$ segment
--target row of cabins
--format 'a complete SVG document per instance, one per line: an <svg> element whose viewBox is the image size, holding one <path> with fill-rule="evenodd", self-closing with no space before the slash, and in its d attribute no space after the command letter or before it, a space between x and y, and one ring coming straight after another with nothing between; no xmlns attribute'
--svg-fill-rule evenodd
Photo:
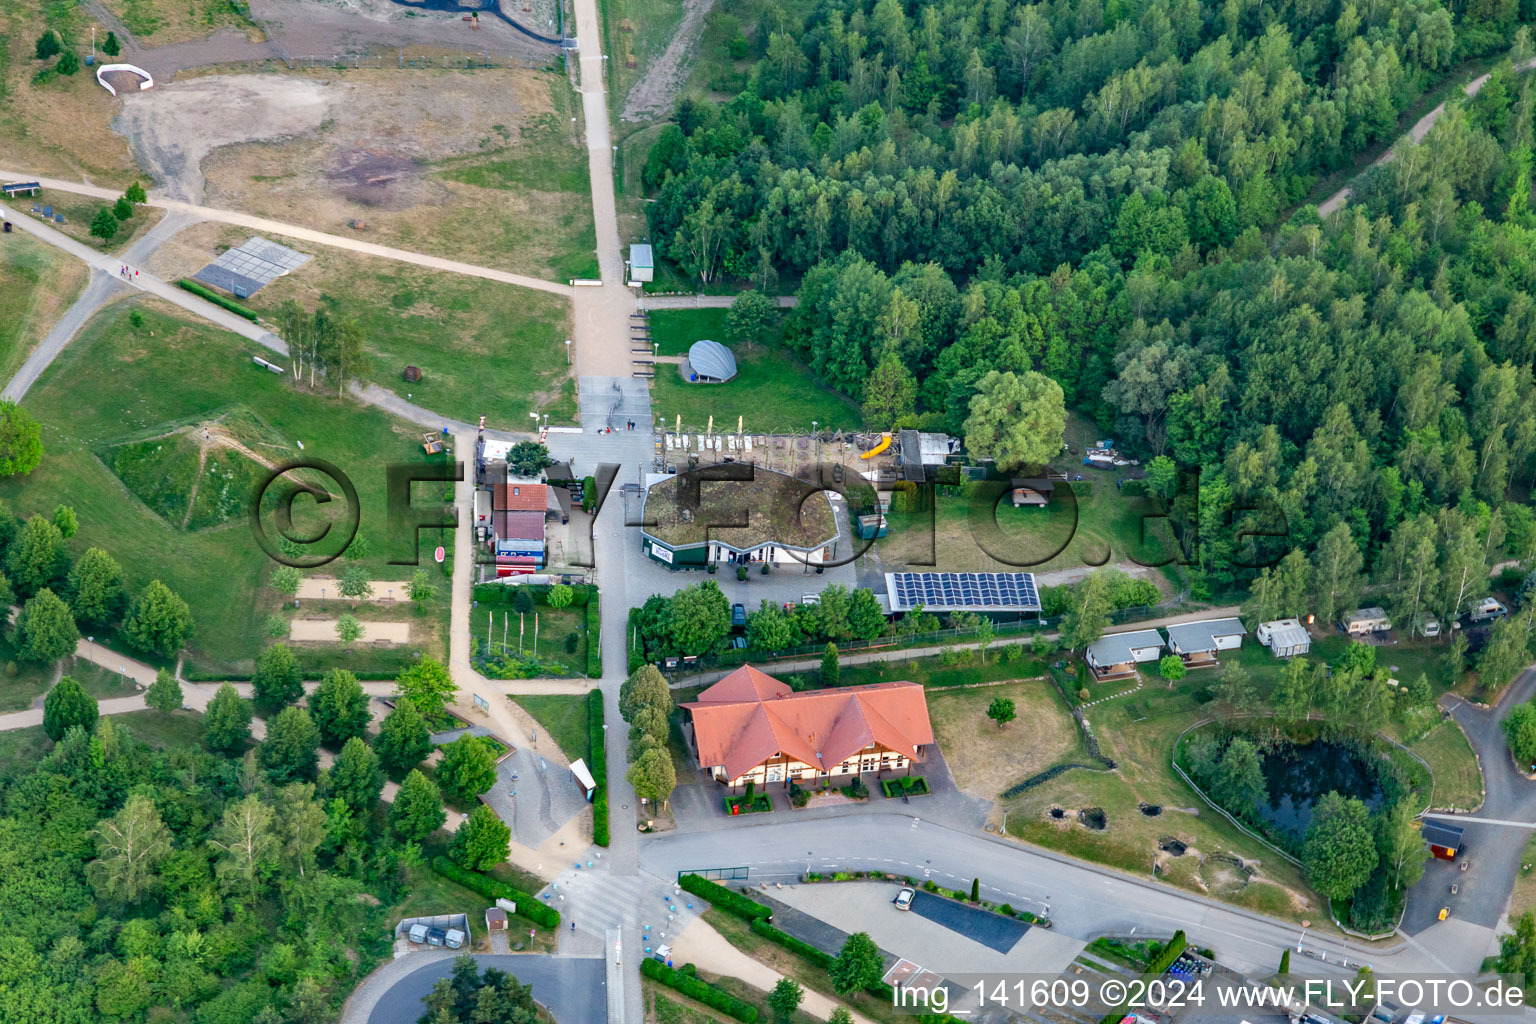
<svg viewBox="0 0 1536 1024"><path fill-rule="evenodd" d="M1228 617L1166 626L1166 635L1155 628L1108 634L1088 646L1085 652L1085 661L1096 678L1100 680L1135 676L1138 664L1159 661L1166 652L1178 655L1186 667L1192 669L1219 665L1218 652L1239 648L1247 631L1239 619Z"/></svg>

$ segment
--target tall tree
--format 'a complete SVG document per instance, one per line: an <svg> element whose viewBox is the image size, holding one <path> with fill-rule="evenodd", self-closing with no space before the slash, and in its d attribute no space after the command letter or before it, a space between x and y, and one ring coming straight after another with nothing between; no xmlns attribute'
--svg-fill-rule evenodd
<svg viewBox="0 0 1536 1024"><path fill-rule="evenodd" d="M78 621L96 626L104 625L114 619L121 613L126 602L125 576L121 566L109 553L98 547L90 547L77 561L69 574L68 587L70 607Z"/></svg>
<svg viewBox="0 0 1536 1024"><path fill-rule="evenodd" d="M323 742L332 745L339 745L354 737L362 737L372 716L368 697L354 674L344 669L332 669L324 675L316 689L309 697L308 706Z"/></svg>
<svg viewBox="0 0 1536 1024"><path fill-rule="evenodd" d="M828 643L823 652L820 664L819 675L819 680L822 687L826 688L837 687L840 676L840 667L838 647L833 643Z"/></svg>
<svg viewBox="0 0 1536 1024"><path fill-rule="evenodd" d="M385 783L385 777L376 755L361 738L354 736L346 741L334 763L328 771L327 792L332 796L340 796L355 813L362 817L370 815L377 804Z"/></svg>
<svg viewBox="0 0 1536 1024"><path fill-rule="evenodd" d="M835 990L841 995L864 991L879 982L884 968L883 961L878 948L866 932L855 932L846 939L828 970Z"/></svg>
<svg viewBox="0 0 1536 1024"><path fill-rule="evenodd" d="M446 704L456 698L457 688L447 670L440 662L432 658L422 658L396 678L398 695L401 699L412 704L424 719L432 720L443 715Z"/></svg>
<svg viewBox="0 0 1536 1024"><path fill-rule="evenodd" d="M417 767L432 750L430 734L420 714L410 701L401 701L382 721L379 736L375 739L374 748L385 770L398 776Z"/></svg>
<svg viewBox="0 0 1536 1024"><path fill-rule="evenodd" d="M262 651L257 657L252 678L254 700L265 708L276 710L295 703L303 696L302 677L295 654L284 644L278 643Z"/></svg>
<svg viewBox="0 0 1536 1024"><path fill-rule="evenodd" d="M1252 819L1256 817L1262 804L1267 798L1267 786L1255 745L1244 737L1235 737L1229 743L1221 759L1216 765L1211 785L1212 795L1218 802L1240 816Z"/></svg>
<svg viewBox="0 0 1536 1024"><path fill-rule="evenodd" d="M769 994L768 1003L776 1018L781 1021L789 1021L799 1007L804 995L801 985L791 978L781 977Z"/></svg>
<svg viewBox="0 0 1536 1024"><path fill-rule="evenodd" d="M1378 854L1366 809L1358 799L1344 797L1336 792L1329 792L1316 805L1303 848L1303 862L1309 882L1318 893L1329 899L1347 900L1365 883L1377 866Z"/></svg>
<svg viewBox="0 0 1536 1024"><path fill-rule="evenodd" d="M996 722L999 729L1017 717L1015 703L1011 698L996 697L990 703L986 712L987 717Z"/></svg>
<svg viewBox="0 0 1536 1024"><path fill-rule="evenodd" d="M148 689L145 695L145 699L148 706L166 714L179 710L183 707L184 696L180 685L175 676L165 669L161 669L157 672L155 680Z"/></svg>
<svg viewBox="0 0 1536 1024"><path fill-rule="evenodd" d="M1085 648L1100 638L1110 624L1111 596L1111 577L1102 571L1091 572L1073 589L1070 607L1061 625L1061 639L1070 651Z"/></svg>
<svg viewBox="0 0 1536 1024"><path fill-rule="evenodd" d="M257 750L257 760L270 782L278 786L298 781L313 782L317 776L319 733L306 710L299 707L286 707L269 724L267 735Z"/></svg>
<svg viewBox="0 0 1536 1024"><path fill-rule="evenodd" d="M494 785L496 777L495 759L489 746L478 737L466 733L442 749L442 758L438 765L437 778L445 796L452 802L461 807L473 806L479 795L487 791Z"/></svg>
<svg viewBox="0 0 1536 1024"><path fill-rule="evenodd" d="M391 829L405 842L420 842L445 824L446 816L440 791L436 785L418 770L412 769L401 784L389 811L388 821Z"/></svg>
<svg viewBox="0 0 1536 1024"><path fill-rule="evenodd" d="M255 898L277 852L277 842L273 829L273 809L254 793L227 806L207 843L219 855L215 870L220 879L244 884L246 895Z"/></svg>
<svg viewBox="0 0 1536 1024"><path fill-rule="evenodd" d="M1341 522L1331 528L1321 539L1314 557L1312 578L1313 591L1311 604L1322 621L1330 623L1337 621L1344 612L1356 605L1363 585L1363 559L1359 547L1347 525Z"/></svg>
<svg viewBox="0 0 1536 1024"><path fill-rule="evenodd" d="M619 697L619 708L621 716L627 722L633 722L637 712L643 707L660 707L664 714L669 714L674 706L669 687L665 678L654 665L647 664L642 666L629 675L621 686Z"/></svg>
<svg viewBox="0 0 1536 1024"><path fill-rule="evenodd" d="M66 675L50 690L45 699L42 724L46 735L57 743L72 729L78 727L90 732L98 718L98 702L73 678Z"/></svg>
<svg viewBox="0 0 1536 1024"><path fill-rule="evenodd" d="M81 636L69 608L49 589L43 588L24 604L17 618L16 639L19 654L23 659L50 664L74 652Z"/></svg>
<svg viewBox="0 0 1536 1024"><path fill-rule="evenodd" d="M626 777L638 796L664 808L676 786L676 776L670 753L663 747L653 745L643 751L629 768Z"/></svg>
<svg viewBox="0 0 1536 1024"><path fill-rule="evenodd" d="M40 463L44 452L39 424L27 412L10 400L0 400L0 476L23 476L31 473Z"/></svg>
<svg viewBox="0 0 1536 1024"><path fill-rule="evenodd" d="M511 834L509 828L490 807L482 804L475 807L468 817L457 829L450 845L449 856L461 866L471 870L486 870L508 859Z"/></svg>
<svg viewBox="0 0 1536 1024"><path fill-rule="evenodd" d="M1059 384L1044 375L1031 371L1018 374L993 370L980 379L976 395L971 400L964 428L966 447L975 456L992 456L1000 470L1008 471L1026 467L1044 466L1061 454L1066 415L1064 394Z"/></svg>
<svg viewBox="0 0 1536 1024"><path fill-rule="evenodd" d="M60 588L68 570L68 558L62 533L54 523L34 513L18 530L5 551L6 573L19 596L30 596L44 588Z"/></svg>
<svg viewBox="0 0 1536 1024"><path fill-rule="evenodd" d="M155 885L157 869L172 852L171 835L152 799L144 793L132 794L116 814L100 822L95 831L96 860L87 866L87 874L96 890L111 899L127 904L135 904Z"/></svg>
<svg viewBox="0 0 1536 1024"><path fill-rule="evenodd" d="M240 748L250 737L250 725L253 715L253 709L250 702L240 697L232 685L223 683L210 701L204 716L204 740L209 749L217 753L231 753Z"/></svg>
<svg viewBox="0 0 1536 1024"><path fill-rule="evenodd" d="M182 648L193 633L193 620L187 603L159 580L152 580L130 605L123 627L123 634L130 644L141 650L169 657Z"/></svg>

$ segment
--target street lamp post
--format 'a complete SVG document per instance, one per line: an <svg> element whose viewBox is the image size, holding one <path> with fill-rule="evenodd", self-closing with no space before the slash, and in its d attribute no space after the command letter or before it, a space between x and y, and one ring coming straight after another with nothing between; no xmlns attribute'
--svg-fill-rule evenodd
<svg viewBox="0 0 1536 1024"><path fill-rule="evenodd" d="M572 357L571 348L572 340L568 338L565 341L568 360L568 366L572 365Z"/></svg>

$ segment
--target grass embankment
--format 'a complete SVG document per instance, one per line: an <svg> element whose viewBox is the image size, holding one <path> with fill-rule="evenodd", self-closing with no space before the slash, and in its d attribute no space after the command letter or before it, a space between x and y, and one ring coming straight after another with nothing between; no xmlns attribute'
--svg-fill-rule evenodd
<svg viewBox="0 0 1536 1024"><path fill-rule="evenodd" d="M203 425L241 408L253 411L283 446L256 450L259 457L273 462L307 456L329 460L350 477L359 495L361 532L370 553L357 563L375 579L396 579L406 570L389 564L384 466L391 462L425 462L414 426L320 390L310 391L251 365L251 346L233 335L179 318L155 303L142 303L143 327L131 326L126 305L113 306L93 319L45 373L23 403L41 423L47 455L29 478L0 481L0 494L19 515L50 514L58 503L74 506L81 530L70 546L76 555L92 544L108 549L125 568L132 589L158 577L189 602L196 629L188 650L188 672L206 675L246 675L265 640L265 620L285 603L266 583L275 564L258 546L243 516L233 516L224 525L191 531L138 500L99 456L114 445L193 427L192 438L201 442ZM429 546L424 564L438 582L438 594L412 622L411 645L392 649L314 645L300 653L307 671L340 664L366 677L395 674L418 654L445 657L449 580L431 563ZM315 530L317 506L305 499L295 503L296 530ZM201 486L213 486L205 472Z"/></svg>
<svg viewBox="0 0 1536 1024"><path fill-rule="evenodd" d="M568 761L586 757L588 741L588 721L587 698L583 695L561 695L519 695L512 700L538 722L543 732L562 752Z"/></svg>
<svg viewBox="0 0 1536 1024"><path fill-rule="evenodd" d="M0 379L9 379L83 289L88 274L84 264L52 247L14 231L0 246ZM17 203L20 209L29 209L29 203Z"/></svg>

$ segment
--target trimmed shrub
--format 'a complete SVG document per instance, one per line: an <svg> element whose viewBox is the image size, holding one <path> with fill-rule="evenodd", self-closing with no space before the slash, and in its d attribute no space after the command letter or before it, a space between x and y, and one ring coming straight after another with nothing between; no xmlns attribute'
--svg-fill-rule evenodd
<svg viewBox="0 0 1536 1024"><path fill-rule="evenodd" d="M749 921L760 919L766 921L772 916L770 908L730 889L695 874L685 874L679 881L679 886L687 892L696 895L717 907Z"/></svg>
<svg viewBox="0 0 1536 1024"><path fill-rule="evenodd" d="M239 303L227 298L197 282L187 278L182 278L178 283L181 288L227 310L256 323L258 317L255 311Z"/></svg>
<svg viewBox="0 0 1536 1024"><path fill-rule="evenodd" d="M827 969L835 960L834 956L773 926L761 917L753 917L749 926L753 932L782 946L799 955L816 966Z"/></svg>
<svg viewBox="0 0 1536 1024"><path fill-rule="evenodd" d="M641 960L640 970L643 975L746 1024L756 1024L758 1017L757 1008L725 991L698 978L691 972L672 968L650 957Z"/></svg>
<svg viewBox="0 0 1536 1024"><path fill-rule="evenodd" d="M599 600L595 592L586 606L586 628L588 644L587 651L587 666L586 671L589 678L599 679L602 675L601 633Z"/></svg>
<svg viewBox="0 0 1536 1024"><path fill-rule="evenodd" d="M511 900L517 904L517 913L536 924L549 928L556 928L560 923L560 913L534 896L480 872L465 869L443 856L436 856L431 863L432 870L443 877L492 900L499 898Z"/></svg>
<svg viewBox="0 0 1536 1024"><path fill-rule="evenodd" d="M608 847L610 840L608 795L606 783L606 754L605 733L603 727L604 715L603 698L600 689L590 689L587 699L589 724L588 767L595 784L593 799L593 843L601 847ZM589 650L593 645L589 639Z"/></svg>

